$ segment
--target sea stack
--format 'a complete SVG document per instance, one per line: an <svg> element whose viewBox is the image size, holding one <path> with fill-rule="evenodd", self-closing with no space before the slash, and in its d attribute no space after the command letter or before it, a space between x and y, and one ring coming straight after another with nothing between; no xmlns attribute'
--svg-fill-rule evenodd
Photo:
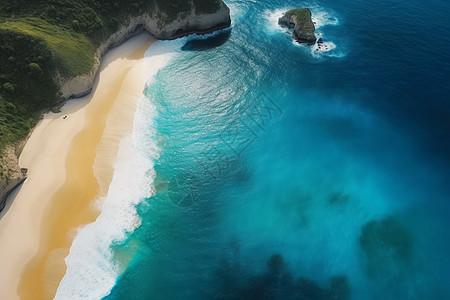
<svg viewBox="0 0 450 300"><path fill-rule="evenodd" d="M307 8L299 8L297 9L292 9L288 11L280 18L279 17L278 23L283 26L294 29L293 33L293 37L297 42L302 43L307 43L309 46L315 43L317 39L315 35L315 26L312 19L311 11Z"/></svg>

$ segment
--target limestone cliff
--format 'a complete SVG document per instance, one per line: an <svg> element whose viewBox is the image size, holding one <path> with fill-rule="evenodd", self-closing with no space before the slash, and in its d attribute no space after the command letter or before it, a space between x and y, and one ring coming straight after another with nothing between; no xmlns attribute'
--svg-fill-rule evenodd
<svg viewBox="0 0 450 300"><path fill-rule="evenodd" d="M58 75L57 79L61 88L61 93L65 99L74 98L86 95L91 91L95 77L99 69L101 57L106 53L108 49L115 47L131 37L145 30L157 39L164 40L168 40L177 38L194 33L208 33L229 27L231 23L229 8L222 1L220 9L215 12L207 14L198 14L193 8L189 14L181 16L168 24L161 24L160 15L158 11L144 14L135 17L131 17L119 27L120 28L98 47L95 59L95 63L90 73L88 74L68 79Z"/></svg>

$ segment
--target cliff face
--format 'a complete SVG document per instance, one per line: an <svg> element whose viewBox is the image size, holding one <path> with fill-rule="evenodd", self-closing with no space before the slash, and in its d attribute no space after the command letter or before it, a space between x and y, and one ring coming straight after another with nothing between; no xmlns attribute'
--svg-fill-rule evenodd
<svg viewBox="0 0 450 300"><path fill-rule="evenodd" d="M315 28L310 10L307 8L301 8L299 9L293 9L286 12L283 17L279 19L278 23L289 28L294 28L293 36L297 42L302 43L306 43L310 45L316 43Z"/></svg>
<svg viewBox="0 0 450 300"><path fill-rule="evenodd" d="M229 27L231 23L229 8L222 1L220 9L215 12L207 14L198 14L194 9L188 14L180 17L168 24L162 25L158 16L158 11L151 14L146 13L135 17L130 17L125 23L120 26L118 30L99 46L96 53L95 63L90 73L88 74L68 79L58 75L57 80L61 88L62 96L66 99L80 97L90 93L94 80L99 68L101 57L106 53L108 49L115 47L131 37L145 30L158 39L163 40L169 40L195 33L208 33Z"/></svg>

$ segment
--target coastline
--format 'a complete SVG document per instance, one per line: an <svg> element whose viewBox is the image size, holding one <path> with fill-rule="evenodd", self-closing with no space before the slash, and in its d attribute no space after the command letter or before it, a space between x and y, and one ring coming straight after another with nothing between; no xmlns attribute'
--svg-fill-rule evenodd
<svg viewBox="0 0 450 300"><path fill-rule="evenodd" d="M215 12L207 14L197 14L193 11L182 18L179 18L161 27L160 20L151 13L144 13L137 16L129 17L119 28L97 47L93 65L89 73L70 78L65 78L57 71L55 75L55 80L60 86L60 90L62 97L66 100L82 98L88 96L92 91L104 57L110 50L121 45L133 37L145 32L160 40L172 40L195 33L200 34L205 34L230 27L231 24L230 11L227 5L221 1L220 9ZM19 157L24 144L27 142L28 138L21 142L14 148L15 155L10 156L7 160L10 165L7 169L12 170L17 174L11 178L12 182L0 180L0 213L2 210L1 206L11 206L5 202L9 196L15 189L18 183L26 179L26 174L22 173L19 167Z"/></svg>
<svg viewBox="0 0 450 300"><path fill-rule="evenodd" d="M26 145L20 158L20 166L28 169L28 179L17 194L7 213L0 221L0 239L6 247L0 248L0 264L2 268L0 275L0 298L11 299L18 299L17 288L20 282L19 293L22 299L48 299L54 295L66 268L64 259L67 255L77 227L94 221L100 212L94 202L106 194L114 171L113 164L121 138L132 130L134 110L145 86L143 63L144 53L155 40L146 32L130 39L104 55L92 94L83 98L66 102L59 114L48 113L36 127Z"/></svg>

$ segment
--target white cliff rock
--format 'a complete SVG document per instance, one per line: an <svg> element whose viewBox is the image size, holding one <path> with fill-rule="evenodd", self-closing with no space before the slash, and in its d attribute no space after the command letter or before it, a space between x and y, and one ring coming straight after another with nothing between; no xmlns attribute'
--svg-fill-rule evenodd
<svg viewBox="0 0 450 300"><path fill-rule="evenodd" d="M216 12L209 14L197 14L193 9L190 14L177 19L171 23L162 25L160 18L157 17L158 13L154 11L153 15L145 14L135 17L130 17L125 23L120 26L118 30L99 46L96 53L95 62L90 73L72 78L64 78L58 74L57 78L63 98L67 99L80 97L89 94L92 88L95 78L100 66L100 61L104 54L110 49L122 43L131 37L144 31L148 32L157 39L164 40L168 40L173 39L194 33L208 33L216 30L223 29L230 26L230 10L223 2L221 8Z"/></svg>

